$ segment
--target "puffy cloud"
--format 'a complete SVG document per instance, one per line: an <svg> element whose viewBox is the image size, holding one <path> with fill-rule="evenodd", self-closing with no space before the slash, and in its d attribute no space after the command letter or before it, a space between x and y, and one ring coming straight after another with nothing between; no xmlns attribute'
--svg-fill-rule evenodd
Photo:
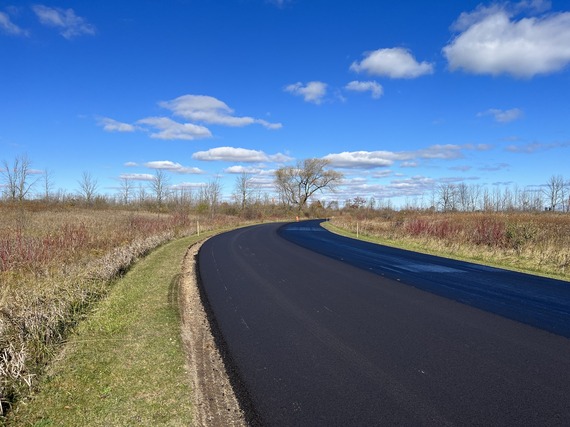
<svg viewBox="0 0 570 427"><path fill-rule="evenodd" d="M123 123L113 119L104 117L98 119L98 124L103 127L104 130L108 132L132 132L136 131L136 127L132 125L127 123Z"/></svg>
<svg viewBox="0 0 570 427"><path fill-rule="evenodd" d="M233 174L240 174L244 173L249 174L259 174L264 171L263 169L252 167L247 167L239 165L235 165L227 168L223 171L226 173Z"/></svg>
<svg viewBox="0 0 570 427"><path fill-rule="evenodd" d="M135 162L127 162L123 165L126 167L135 167L139 165Z"/></svg>
<svg viewBox="0 0 570 427"><path fill-rule="evenodd" d="M329 154L323 158L329 160L334 167L355 168L370 169L390 166L396 161L400 161L404 162L401 166L410 167L414 167L418 165L413 161L417 159L455 159L463 157L463 150L477 149L469 145L463 146L448 144L446 145L434 145L427 148L414 151L404 151L400 152L384 151L365 151L345 152L333 154Z"/></svg>
<svg viewBox="0 0 570 427"><path fill-rule="evenodd" d="M17 25L12 22L9 15L3 12L0 12L0 30L10 35L21 36L28 36L29 32L21 28Z"/></svg>
<svg viewBox="0 0 570 427"><path fill-rule="evenodd" d="M135 173L130 173L128 174L122 174L118 177L121 179L126 179L138 181L152 181L155 179L155 175L151 174Z"/></svg>
<svg viewBox="0 0 570 427"><path fill-rule="evenodd" d="M143 125L147 125L160 131L151 133L151 138L170 140L191 140L203 138L208 138L212 136L211 132L206 127L189 123L180 123L166 117L151 117L139 120L136 123Z"/></svg>
<svg viewBox="0 0 570 427"><path fill-rule="evenodd" d="M523 111L518 108L508 109L510 110L491 109L477 114L478 117L486 116L490 115L494 117L495 121L502 123L506 123L517 120L523 116Z"/></svg>
<svg viewBox="0 0 570 427"><path fill-rule="evenodd" d="M331 165L338 167L357 168L369 168L386 167L391 166L394 162L395 153L386 151L376 151L372 152L366 151L357 151L353 152L345 152L334 154L329 154L323 158L330 161Z"/></svg>
<svg viewBox="0 0 570 427"><path fill-rule="evenodd" d="M247 162L262 162L269 161L281 163L292 159L290 157L280 153L273 155L269 155L261 151L241 148L227 147L218 147L203 151L197 152L192 155L193 159L205 161Z"/></svg>
<svg viewBox="0 0 570 427"><path fill-rule="evenodd" d="M513 5L508 3L486 7L480 6L475 11L461 14L452 28L459 32L452 41L442 49L451 70L463 70L470 73L495 75L506 74L523 78L530 78L539 74L546 74L562 70L570 61L570 12L552 13L515 19L520 12L535 14L545 11L551 3L542 1L525 1Z"/></svg>
<svg viewBox="0 0 570 427"><path fill-rule="evenodd" d="M383 87L378 83L374 81L350 81L345 87L346 90L354 91L359 92L371 92L372 98L376 99L380 98L383 94Z"/></svg>
<svg viewBox="0 0 570 427"><path fill-rule="evenodd" d="M257 119L250 117L241 117L233 115L234 111L225 103L211 96L197 95L184 95L169 101L164 101L159 103L160 106L169 110L176 116L192 121L234 127L241 127L253 124L260 124L269 129L278 129L282 127L282 123L271 123L262 119Z"/></svg>
<svg viewBox="0 0 570 427"><path fill-rule="evenodd" d="M265 120L248 117L240 117L233 115L233 110L223 102L211 96L191 95L184 95L172 100L160 102L158 106L171 110L173 117L181 117L189 122L182 123L169 117L149 117L138 120L135 125L125 123L106 117L98 118L98 123L107 132L123 132L146 131L153 129L158 131L150 133L151 138L174 140L190 140L213 137L211 132L207 127L191 122L199 122L226 126L239 127L255 124L259 124L269 129L278 129L282 127L282 123L272 123Z"/></svg>
<svg viewBox="0 0 570 427"><path fill-rule="evenodd" d="M178 163L170 161L152 161L144 164L147 168L156 169L167 170L173 172L181 174L200 174L204 172L200 169L195 167L185 167Z"/></svg>
<svg viewBox="0 0 570 427"><path fill-rule="evenodd" d="M322 103L327 91L327 84L319 81L312 81L304 85L303 83L299 82L286 86L284 90L295 95L303 97L305 101L317 104L317 105Z"/></svg>
<svg viewBox="0 0 570 427"><path fill-rule="evenodd" d="M349 69L358 73L365 72L372 75L385 76L392 78L416 78L428 74L432 74L434 71L433 63L424 62L418 62L412 55L409 50L402 48L388 48L384 49L379 49L365 54L365 58L359 62L354 62Z"/></svg>
<svg viewBox="0 0 570 427"><path fill-rule="evenodd" d="M58 28L61 34L64 38L69 39L83 35L94 35L96 31L95 27L87 22L85 19L76 15L73 9L52 8L44 5L34 5L32 8L35 13L42 24L51 27Z"/></svg>

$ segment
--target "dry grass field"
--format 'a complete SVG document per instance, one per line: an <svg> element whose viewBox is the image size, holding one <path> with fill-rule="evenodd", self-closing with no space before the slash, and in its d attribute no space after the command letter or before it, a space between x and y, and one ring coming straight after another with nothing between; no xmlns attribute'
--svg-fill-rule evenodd
<svg viewBox="0 0 570 427"><path fill-rule="evenodd" d="M519 212L451 212L447 213L412 211L394 211L389 210L368 214L344 213L333 218L331 224L356 234L357 229L360 235L380 238L386 241L395 242L417 249L431 251L450 256L465 258L546 275L551 275L568 280L570 269L570 215L566 213L542 212L529 213Z"/></svg>
<svg viewBox="0 0 570 427"><path fill-rule="evenodd" d="M24 206L18 205L0 204L0 390L1 414L10 408L12 403L28 393L48 362L59 350L69 332L88 311L93 303L105 295L114 279L126 271L134 261L160 245L174 238L196 233L198 224L201 231L227 227L238 223L238 218L223 216L198 218L183 211L159 214L150 212L112 208L94 209L56 205L48 208L32 204Z"/></svg>
<svg viewBox="0 0 570 427"><path fill-rule="evenodd" d="M0 422L4 412L32 390L48 363L60 350L74 327L110 289L114 280L128 270L135 261L153 249L175 238L195 234L199 223L201 231L216 230L245 224L237 215L208 214L196 209L189 211L179 207L167 212L157 213L140 208L105 205L94 208L57 203L52 205L32 203L0 203ZM331 224L347 231L404 247L544 274L568 280L570 265L570 215L566 213L546 212L439 212L416 210L401 211L346 208L340 211L322 212L318 215L334 215ZM267 212L258 212L254 217L260 219L286 218L289 213L274 206Z"/></svg>

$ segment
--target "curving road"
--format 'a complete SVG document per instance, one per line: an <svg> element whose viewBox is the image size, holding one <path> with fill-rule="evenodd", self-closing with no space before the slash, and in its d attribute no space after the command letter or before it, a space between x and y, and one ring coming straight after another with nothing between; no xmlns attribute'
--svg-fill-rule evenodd
<svg viewBox="0 0 570 427"><path fill-rule="evenodd" d="M221 334L228 360L244 392L241 397L250 410L250 422L277 426L467 425L568 425L570 418L570 303L570 287L568 283L383 247L340 237L321 228L316 221L289 224L267 224L240 229L211 238L203 245L199 254L199 269L205 298Z"/></svg>

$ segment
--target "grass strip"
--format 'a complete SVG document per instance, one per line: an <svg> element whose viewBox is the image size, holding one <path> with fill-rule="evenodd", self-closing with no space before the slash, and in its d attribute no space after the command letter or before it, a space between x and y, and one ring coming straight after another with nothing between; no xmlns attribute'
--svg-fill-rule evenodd
<svg viewBox="0 0 570 427"><path fill-rule="evenodd" d="M33 396L17 405L8 418L8 426L117 426L150 425L186 426L192 424L192 410L191 393L180 333L180 320L178 306L178 285L182 261L188 247L207 235L203 234L173 241L159 248L140 261L121 279L115 285L107 297L97 305L95 310L70 337L59 359L55 361Z"/></svg>

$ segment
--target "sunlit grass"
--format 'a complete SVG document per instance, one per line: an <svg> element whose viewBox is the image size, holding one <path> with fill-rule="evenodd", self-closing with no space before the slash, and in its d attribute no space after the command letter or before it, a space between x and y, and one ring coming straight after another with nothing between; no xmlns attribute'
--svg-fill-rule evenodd
<svg viewBox="0 0 570 427"><path fill-rule="evenodd" d="M238 223L238 218L209 216L205 218L195 217L183 211L160 213L115 209L101 209L91 210L64 206L55 208L28 210L19 206L0 205L0 417L15 402L27 395L41 376L45 367L59 351L69 332L83 319L95 302L106 295L115 279L125 273L133 263L157 247L175 238L196 233L198 220L202 232Z"/></svg>
<svg viewBox="0 0 570 427"><path fill-rule="evenodd" d="M33 425L74 426L81 425L104 426L157 425L191 425L192 419L191 391L185 369L185 360L180 337L180 321L178 312L177 289L182 260L188 247L199 238L194 236L177 240L161 247L142 260L123 278L117 282L107 297L98 304L97 309L69 338L65 351L50 369L37 394L18 405L9 418L9 425Z"/></svg>
<svg viewBox="0 0 570 427"><path fill-rule="evenodd" d="M332 218L330 224L340 230L365 238L376 239L380 242L410 249L479 262L569 280L570 256L570 215L551 213L486 213L482 212L466 213L431 213L411 211L393 212L365 217L345 214Z"/></svg>

